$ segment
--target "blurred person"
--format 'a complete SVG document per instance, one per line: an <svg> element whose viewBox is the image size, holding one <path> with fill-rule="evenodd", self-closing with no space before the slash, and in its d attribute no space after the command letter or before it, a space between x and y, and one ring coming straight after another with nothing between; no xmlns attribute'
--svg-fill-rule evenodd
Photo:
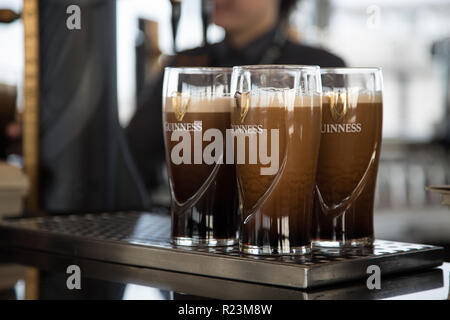
<svg viewBox="0 0 450 320"><path fill-rule="evenodd" d="M173 66L195 66L228 67L239 65L266 64L291 64L318 65L322 67L345 67L344 61L335 55L322 49L311 47L297 43L287 37L288 19L292 9L297 5L297 0L215 0L213 13L212 22L224 28L226 35L223 41L182 52L171 58L168 65ZM126 134L131 152L147 187L150 191L158 187L161 182L160 172L165 159L162 123L162 89L163 75L162 71L154 77L145 91L142 99L143 103L137 109L126 130Z"/></svg>

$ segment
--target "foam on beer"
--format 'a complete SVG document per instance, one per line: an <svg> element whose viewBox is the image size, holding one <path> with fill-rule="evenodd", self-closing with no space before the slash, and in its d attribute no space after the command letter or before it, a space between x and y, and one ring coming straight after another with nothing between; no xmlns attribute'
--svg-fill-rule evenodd
<svg viewBox="0 0 450 320"><path fill-rule="evenodd" d="M188 102L187 113L220 113L231 112L232 108L233 99L229 96L221 97L203 97L194 96L190 97L183 97L183 103ZM172 97L167 97L165 101L164 112L174 112L173 103Z"/></svg>
<svg viewBox="0 0 450 320"><path fill-rule="evenodd" d="M361 103L382 103L382 93L379 91L371 93L350 93L349 96L350 104ZM327 92L323 92L323 103L329 103L329 99L330 99Z"/></svg>

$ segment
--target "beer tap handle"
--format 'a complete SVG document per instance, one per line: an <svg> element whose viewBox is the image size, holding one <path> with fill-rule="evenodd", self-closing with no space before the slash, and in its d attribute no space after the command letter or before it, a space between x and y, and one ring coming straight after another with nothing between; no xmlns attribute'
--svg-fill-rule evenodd
<svg viewBox="0 0 450 320"><path fill-rule="evenodd" d="M172 27L173 43L174 51L176 54L177 50L176 41L177 31L181 15L181 4L182 0L170 0L172 6L172 10L171 21Z"/></svg>
<svg viewBox="0 0 450 320"><path fill-rule="evenodd" d="M20 13L17 13L12 10L8 9L0 9L0 23L10 23L20 18L21 17Z"/></svg>

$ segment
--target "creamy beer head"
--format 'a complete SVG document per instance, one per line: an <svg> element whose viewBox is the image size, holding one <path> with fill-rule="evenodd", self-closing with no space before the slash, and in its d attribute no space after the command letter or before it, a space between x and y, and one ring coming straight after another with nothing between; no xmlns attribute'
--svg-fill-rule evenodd
<svg viewBox="0 0 450 320"><path fill-rule="evenodd" d="M172 96L166 97L163 109L164 112L175 112L175 110L181 108L187 112L194 113L217 113L232 112L232 100L230 96L216 97L210 97L192 96L186 95L180 98L175 92Z"/></svg>

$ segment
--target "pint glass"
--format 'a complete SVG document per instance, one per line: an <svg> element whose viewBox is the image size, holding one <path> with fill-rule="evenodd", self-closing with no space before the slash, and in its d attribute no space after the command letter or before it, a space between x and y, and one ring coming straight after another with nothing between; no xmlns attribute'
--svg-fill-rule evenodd
<svg viewBox="0 0 450 320"><path fill-rule="evenodd" d="M321 88L319 67L311 66L252 66L234 67L233 71L231 91L235 98L232 116L233 147L235 154L242 218L240 240L240 251L246 254L269 255L281 255L304 254L309 252L311 243L310 235L313 194L320 140L321 104Z"/></svg>
<svg viewBox="0 0 450 320"><path fill-rule="evenodd" d="M197 246L222 246L236 244L239 228L238 201L235 168L234 163L226 164L224 160L226 156L225 143L226 130L230 128L231 107L230 88L231 69L225 68L165 68L163 95L163 116L166 156L171 196L172 230L172 241L174 245Z"/></svg>
<svg viewBox="0 0 450 320"><path fill-rule="evenodd" d="M382 131L382 77L381 70L377 68L337 68L337 69L321 69L323 92L323 115L321 129L322 136L317 173L317 182L315 195L313 221L313 246L325 248L358 248L371 247L374 239L373 216L374 197L381 143Z"/></svg>

